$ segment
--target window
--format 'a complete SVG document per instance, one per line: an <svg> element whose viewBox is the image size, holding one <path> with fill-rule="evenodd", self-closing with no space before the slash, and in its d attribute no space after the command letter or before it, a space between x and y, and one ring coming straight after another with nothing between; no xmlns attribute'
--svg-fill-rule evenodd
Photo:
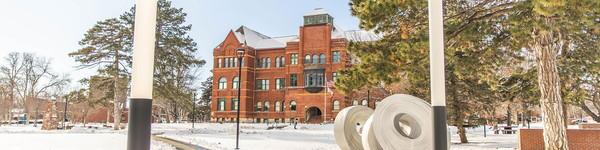
<svg viewBox="0 0 600 150"><path fill-rule="evenodd" d="M298 64L298 54L291 54L291 63L290 64L294 65Z"/></svg>
<svg viewBox="0 0 600 150"><path fill-rule="evenodd" d="M325 64L326 58L325 54L320 54L320 58L319 63L321 64Z"/></svg>
<svg viewBox="0 0 600 150"><path fill-rule="evenodd" d="M337 72L333 72L332 75L332 79L334 83L337 79Z"/></svg>
<svg viewBox="0 0 600 150"><path fill-rule="evenodd" d="M258 112L262 110L262 103L261 102L257 102L255 110L256 111Z"/></svg>
<svg viewBox="0 0 600 150"><path fill-rule="evenodd" d="M276 57L275 62L276 62L276 66L274 66L278 68L282 66L279 65L281 65L281 61L280 57Z"/></svg>
<svg viewBox="0 0 600 150"><path fill-rule="evenodd" d="M283 78L277 78L276 81L276 89L279 90L284 88L285 86L284 87L285 79Z"/></svg>
<svg viewBox="0 0 600 150"><path fill-rule="evenodd" d="M353 106L357 106L358 105L358 101L357 100L353 100L352 105Z"/></svg>
<svg viewBox="0 0 600 150"><path fill-rule="evenodd" d="M270 111L269 110L270 105L268 101L266 102L264 102L264 107L263 111L266 112Z"/></svg>
<svg viewBox="0 0 600 150"><path fill-rule="evenodd" d="M278 101L276 101L275 104L275 112L280 112L281 110L281 103Z"/></svg>
<svg viewBox="0 0 600 150"><path fill-rule="evenodd" d="M366 100L362 100L361 105L366 106L368 105L368 101L365 99Z"/></svg>
<svg viewBox="0 0 600 150"><path fill-rule="evenodd" d="M231 101L231 110L233 111L238 109L238 99L236 98L232 98Z"/></svg>
<svg viewBox="0 0 600 150"><path fill-rule="evenodd" d="M245 58L243 57L242 56L241 63L242 68L243 67L245 63L244 62Z"/></svg>
<svg viewBox="0 0 600 150"><path fill-rule="evenodd" d="M261 68L262 67L262 63L260 58L257 58L256 61L256 68Z"/></svg>
<svg viewBox="0 0 600 150"><path fill-rule="evenodd" d="M292 111L296 111L296 102L292 100L290 103L290 110Z"/></svg>
<svg viewBox="0 0 600 150"><path fill-rule="evenodd" d="M318 62L319 56L315 54L315 55L312 56L312 64L318 64Z"/></svg>
<svg viewBox="0 0 600 150"><path fill-rule="evenodd" d="M225 77L221 77L219 80L218 89L221 90L225 89L227 88L226 84L227 86L227 79Z"/></svg>
<svg viewBox="0 0 600 150"><path fill-rule="evenodd" d="M229 58L224 58L224 68L228 68L229 66Z"/></svg>
<svg viewBox="0 0 600 150"><path fill-rule="evenodd" d="M232 67L237 67L238 62L238 58L230 58L233 60Z"/></svg>
<svg viewBox="0 0 600 150"><path fill-rule="evenodd" d="M316 75L316 84L313 85L320 86L324 85L324 81L323 74L319 73L317 74Z"/></svg>
<svg viewBox="0 0 600 150"><path fill-rule="evenodd" d="M305 74L305 85L303 86L322 86L324 85L324 81L323 74L321 73L313 73L311 74Z"/></svg>
<svg viewBox="0 0 600 150"><path fill-rule="evenodd" d="M239 86L239 78L238 77L234 77L233 79L232 86L233 89L237 89Z"/></svg>
<svg viewBox="0 0 600 150"><path fill-rule="evenodd" d="M218 104L217 109L219 111L225 111L225 99L223 98L218 98L218 101L217 106Z"/></svg>
<svg viewBox="0 0 600 150"><path fill-rule="evenodd" d="M290 74L290 86L298 86L297 83L297 74Z"/></svg>
<svg viewBox="0 0 600 150"><path fill-rule="evenodd" d="M217 68L222 68L222 60L220 57L218 60L218 64Z"/></svg>
<svg viewBox="0 0 600 150"><path fill-rule="evenodd" d="M266 66L266 68L270 68L271 60L271 59L267 57Z"/></svg>
<svg viewBox="0 0 600 150"><path fill-rule="evenodd" d="M256 80L256 89L259 90L268 90L269 88L269 80L263 79L260 79Z"/></svg>
<svg viewBox="0 0 600 150"><path fill-rule="evenodd" d="M267 58L262 58L262 63L261 68L266 68L267 66Z"/></svg>
<svg viewBox="0 0 600 150"><path fill-rule="evenodd" d="M338 100L334 100L333 105L333 109L334 111L338 111L340 108L340 102Z"/></svg>
<svg viewBox="0 0 600 150"><path fill-rule="evenodd" d="M281 62L280 67L284 67L285 65L285 58L283 55L281 58Z"/></svg>
<svg viewBox="0 0 600 150"><path fill-rule="evenodd" d="M311 61L311 56L310 55L306 55L304 60L304 64L309 64Z"/></svg>
<svg viewBox="0 0 600 150"><path fill-rule="evenodd" d="M339 51L333 51L332 54L333 55L332 58L332 62L335 63L339 63L340 61L340 55Z"/></svg>

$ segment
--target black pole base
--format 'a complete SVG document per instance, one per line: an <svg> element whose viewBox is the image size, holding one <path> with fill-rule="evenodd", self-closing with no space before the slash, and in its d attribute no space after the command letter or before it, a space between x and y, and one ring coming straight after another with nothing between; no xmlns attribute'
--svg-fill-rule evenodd
<svg viewBox="0 0 600 150"><path fill-rule="evenodd" d="M152 103L152 99L145 99L133 98L130 99L129 112L127 148L129 150L150 150L151 124Z"/></svg>
<svg viewBox="0 0 600 150"><path fill-rule="evenodd" d="M447 127L446 110L446 106L433 106L433 121L434 127L434 150L448 150Z"/></svg>

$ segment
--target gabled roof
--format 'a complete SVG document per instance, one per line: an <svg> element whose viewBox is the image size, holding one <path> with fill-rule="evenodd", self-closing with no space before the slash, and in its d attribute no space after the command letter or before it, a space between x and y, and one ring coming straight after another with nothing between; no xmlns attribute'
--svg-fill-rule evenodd
<svg viewBox="0 0 600 150"><path fill-rule="evenodd" d="M285 36L277 37L270 37L260 33L245 26L242 26L237 29L233 31L235 36L241 44L245 43L249 46L255 49L263 49L284 48L287 46L287 42L297 42L300 38L296 35ZM368 41L373 41L381 39L381 36L369 31L355 30L345 31L335 25L332 32L332 39L346 38L349 41L357 41L361 42Z"/></svg>
<svg viewBox="0 0 600 150"><path fill-rule="evenodd" d="M279 38L275 39L255 31L245 26L240 27L234 31L234 33L236 37L241 43L244 43L249 44L247 45L256 49L263 49L278 48L282 48L286 47L286 42L288 41L284 41L288 38L279 39Z"/></svg>

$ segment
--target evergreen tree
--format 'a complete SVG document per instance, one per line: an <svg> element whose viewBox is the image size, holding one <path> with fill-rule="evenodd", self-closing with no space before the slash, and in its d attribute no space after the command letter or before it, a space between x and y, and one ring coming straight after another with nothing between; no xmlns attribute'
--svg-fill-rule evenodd
<svg viewBox="0 0 600 150"><path fill-rule="evenodd" d="M83 48L69 54L69 56L74 58L77 62L81 63L80 68L99 68L98 70L99 74L112 78L112 80L105 82L118 83L125 82L120 80L128 79L130 75L128 70L131 65L132 39L132 31L125 22L116 18L111 18L99 22L86 32L83 39L79 43ZM114 123L113 128L116 130L120 129L121 113L124 106L125 98L121 96L127 87L121 87L122 84L112 84L113 98L113 113Z"/></svg>
<svg viewBox="0 0 600 150"><path fill-rule="evenodd" d="M191 96L189 92L199 68L205 64L205 61L198 58L193 54L197 51L196 44L188 34L191 29L191 25L185 23L185 18L187 14L183 12L183 8L176 8L172 6L170 1L162 0L158 0L158 8L156 42L155 54L154 89L155 100L162 101L168 101L169 106L176 110L182 107L191 110L191 104L189 100ZM115 81L118 80L128 79L130 75L127 70L130 68L133 43L132 44L135 6L117 18L112 18L97 23L93 28L89 30L85 37L79 44L85 47L69 55L77 58L75 59L82 63L82 67L94 67L101 66L99 72L113 77ZM120 108L115 102L115 124L120 121L120 112ZM125 90L114 90L116 95ZM127 88L125 87L117 87L116 83L114 89ZM172 115L178 116L175 110ZM118 104L122 104L121 100Z"/></svg>
<svg viewBox="0 0 600 150"><path fill-rule="evenodd" d="M352 8L352 13L359 18L361 28L374 31L383 35L383 39L375 42L363 43L350 43L349 51L362 62L342 72L336 87L346 91L358 89L365 86L371 86L379 84L391 84L404 80L408 80L407 93L429 100L429 70L427 19L427 2L415 0L399 1L381 1L353 0L350 4ZM496 73L509 57L510 51L505 48L509 43L496 41L508 38L509 34L496 26L503 18L488 19L488 16L500 15L508 7L495 3L487 2L446 1L446 16L452 16L446 18L446 48L445 52L446 66L446 77L449 123L458 127L461 140L464 143L468 142L464 128L476 114L494 100L493 91L499 77ZM490 9L486 7L493 7L496 9Z"/></svg>
<svg viewBox="0 0 600 150"><path fill-rule="evenodd" d="M184 108L188 111L192 110L192 105L189 100L191 96L189 92L190 91L198 73L198 69L204 65L205 61L198 58L194 55L197 50L197 44L188 34L191 30L192 25L184 23L187 15L182 8L177 8L173 7L170 1L163 0L159 0L158 5L157 28L156 37L154 80L154 94L157 100L165 101L171 109L174 116L178 116L178 109ZM127 12L119 17L126 23L133 29L135 13L135 6Z"/></svg>

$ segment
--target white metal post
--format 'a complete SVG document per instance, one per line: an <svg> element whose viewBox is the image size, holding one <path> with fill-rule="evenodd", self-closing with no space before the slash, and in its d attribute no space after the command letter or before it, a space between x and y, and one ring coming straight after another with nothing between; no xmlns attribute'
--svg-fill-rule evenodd
<svg viewBox="0 0 600 150"><path fill-rule="evenodd" d="M154 53L156 36L157 0L136 0L134 32L134 43L132 77L131 92L130 106L128 128L128 139L127 150L150 150L150 140L152 103L153 83Z"/></svg>
<svg viewBox="0 0 600 150"><path fill-rule="evenodd" d="M434 150L445 150L448 148L447 141L446 107L445 92L445 75L444 52L444 41L443 18L443 0L428 0L429 27L430 61L430 69L431 101L434 112L433 116L434 138Z"/></svg>

